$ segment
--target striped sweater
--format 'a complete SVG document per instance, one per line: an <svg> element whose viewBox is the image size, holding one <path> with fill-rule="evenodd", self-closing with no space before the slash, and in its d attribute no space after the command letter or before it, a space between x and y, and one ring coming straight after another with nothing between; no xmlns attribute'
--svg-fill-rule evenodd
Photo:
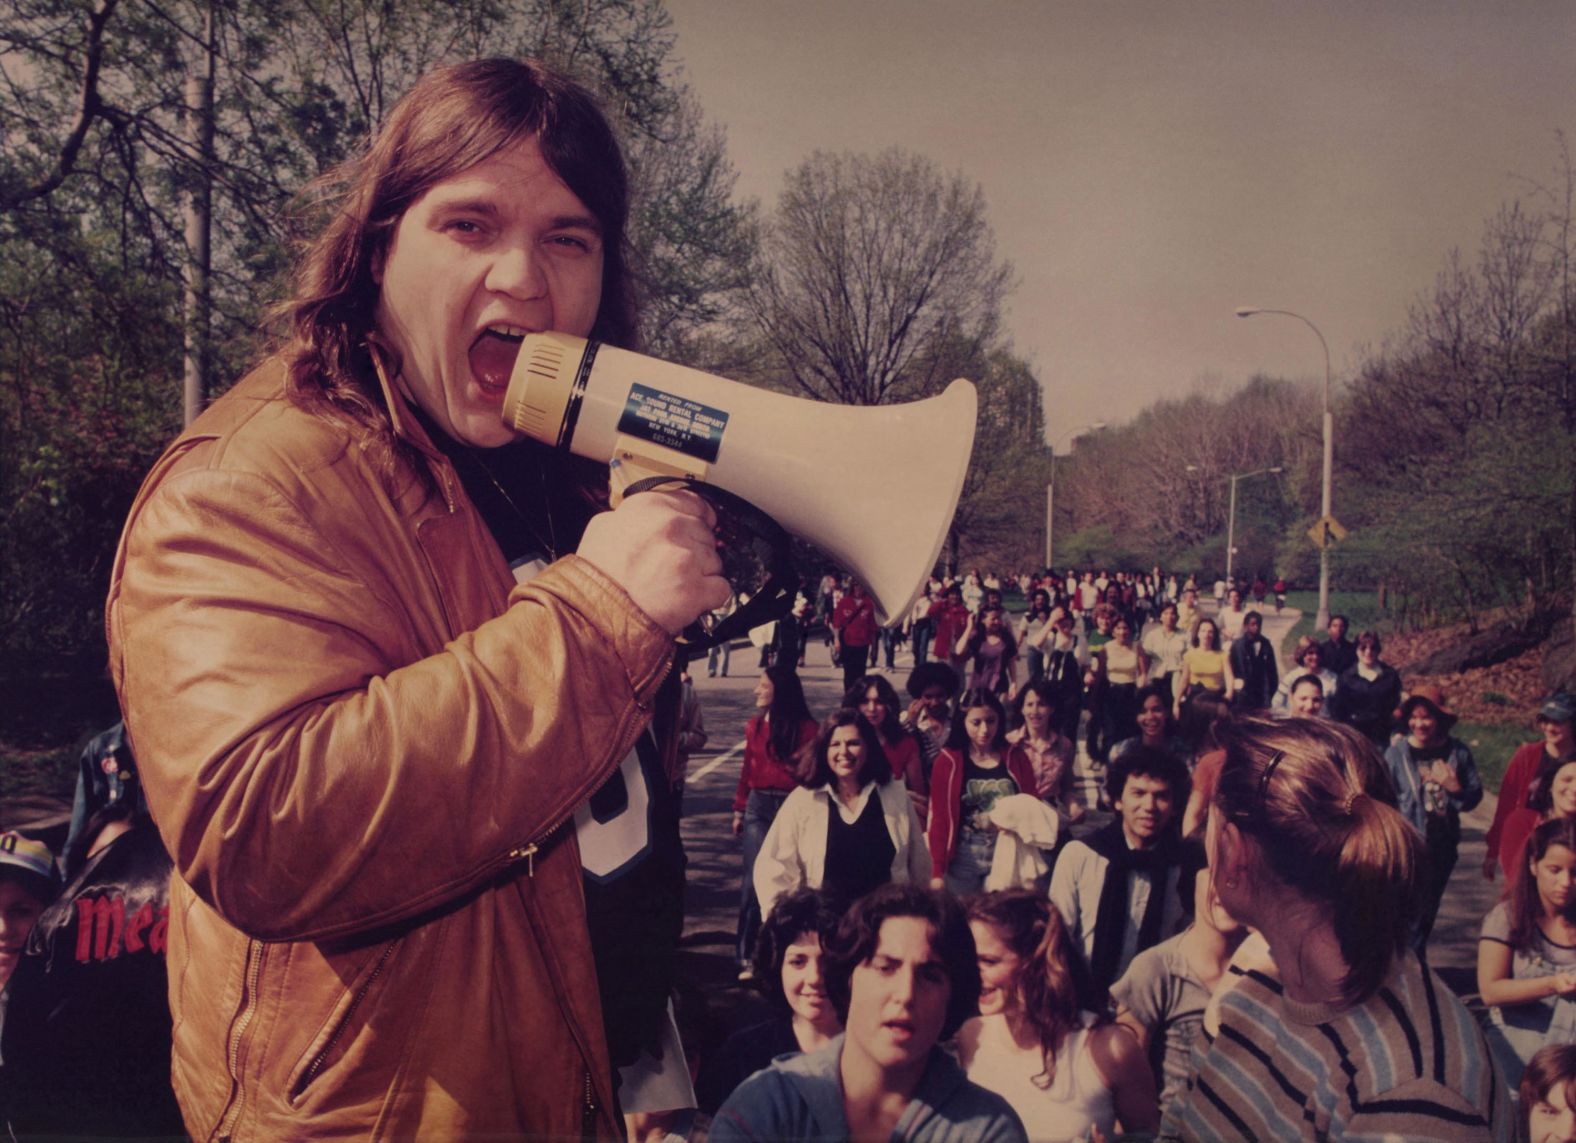
<svg viewBox="0 0 1576 1143"><path fill-rule="evenodd" d="M1288 1139L1360 1141L1401 1140L1489 1141L1512 1138L1512 1109L1478 1024L1451 991L1409 952L1383 987L1369 999L1348 1009L1300 1004L1286 997L1279 982L1258 972L1248 972L1221 1001L1219 1034L1202 1037L1195 1049L1195 1076L1167 1111L1160 1137L1167 1140Z"/></svg>

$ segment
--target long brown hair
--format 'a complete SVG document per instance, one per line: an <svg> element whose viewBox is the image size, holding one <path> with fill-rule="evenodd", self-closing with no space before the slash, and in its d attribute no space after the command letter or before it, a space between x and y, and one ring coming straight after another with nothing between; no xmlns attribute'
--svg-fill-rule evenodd
<svg viewBox="0 0 1576 1143"><path fill-rule="evenodd" d="M1012 1002L1038 1033L1044 1061L1044 1071L1032 1079L1036 1086L1048 1089L1054 1078L1056 1054L1065 1037L1081 1025L1077 968L1082 965L1081 952L1073 943L1059 914L1046 897L1026 889L1010 889L977 896L967 902L968 919L989 925L1023 962L1013 982Z"/></svg>
<svg viewBox="0 0 1576 1143"><path fill-rule="evenodd" d="M1542 904L1533 867L1555 846L1561 846L1576 854L1576 819L1554 818L1539 824L1530 835L1526 848L1527 868L1521 869L1509 895L1510 943L1516 950L1525 950L1533 946L1540 934L1539 922L1542 917ZM1566 910L1571 919L1576 919L1576 896Z"/></svg>
<svg viewBox="0 0 1576 1143"><path fill-rule="evenodd" d="M1344 725L1317 719L1283 719L1255 713L1231 723L1222 734L1226 754L1217 787L1215 804L1224 816L1254 842L1268 868L1262 872L1327 914L1348 970L1341 986L1342 999L1349 1004L1366 999L1378 989L1409 944L1426 859L1422 837L1395 808L1395 793L1382 757L1363 735Z"/></svg>
<svg viewBox="0 0 1576 1143"><path fill-rule="evenodd" d="M605 255L600 306L591 337L628 348L634 341L635 314L629 281L626 232L629 191L619 143L590 94L574 81L534 60L484 59L435 69L422 77L396 105L366 151L317 179L302 197L305 210L328 216L316 236L306 243L298 263L292 298L277 311L288 338L283 350L293 399L332 411L373 437L387 436L390 424L371 362L374 351L390 359L388 346L378 344L374 320L380 291L374 276L403 214L433 185L527 139L536 138L548 165L591 212L601 227Z"/></svg>

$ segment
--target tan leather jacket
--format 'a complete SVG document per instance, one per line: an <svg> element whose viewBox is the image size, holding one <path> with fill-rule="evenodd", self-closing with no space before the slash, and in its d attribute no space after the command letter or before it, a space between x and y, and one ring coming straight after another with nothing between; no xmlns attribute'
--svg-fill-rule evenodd
<svg viewBox="0 0 1576 1143"><path fill-rule="evenodd" d="M618 1135L571 815L615 768L642 729L673 654L672 639L593 566L571 555L519 587L448 464L394 401L396 429L426 454L440 494L327 421L285 400L283 367L272 361L241 382L192 425L157 464L135 501L114 567L107 612L112 672L153 812L175 863L169 941L175 1090L196 1139L555 1137Z"/></svg>

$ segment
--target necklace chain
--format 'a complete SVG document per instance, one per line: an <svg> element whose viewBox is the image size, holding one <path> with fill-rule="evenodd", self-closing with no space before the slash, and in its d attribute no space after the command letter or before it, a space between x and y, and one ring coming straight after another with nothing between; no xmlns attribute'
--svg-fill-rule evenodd
<svg viewBox="0 0 1576 1143"><path fill-rule="evenodd" d="M552 502L548 492L546 477L541 455L535 455L533 468L536 475L540 502L543 506L548 535L544 537L531 518L519 506L479 452L467 449L465 454L473 461L503 499L518 520L545 549L549 562L556 560L559 554Z"/></svg>

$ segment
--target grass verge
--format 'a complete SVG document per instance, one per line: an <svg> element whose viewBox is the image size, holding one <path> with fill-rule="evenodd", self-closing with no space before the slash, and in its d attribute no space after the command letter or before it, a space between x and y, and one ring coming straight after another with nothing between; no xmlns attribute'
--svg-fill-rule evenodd
<svg viewBox="0 0 1576 1143"><path fill-rule="evenodd" d="M1477 768L1486 788L1498 794L1506 766L1515 750L1535 737L1528 728L1514 724L1499 724L1461 721L1450 731L1471 749Z"/></svg>

